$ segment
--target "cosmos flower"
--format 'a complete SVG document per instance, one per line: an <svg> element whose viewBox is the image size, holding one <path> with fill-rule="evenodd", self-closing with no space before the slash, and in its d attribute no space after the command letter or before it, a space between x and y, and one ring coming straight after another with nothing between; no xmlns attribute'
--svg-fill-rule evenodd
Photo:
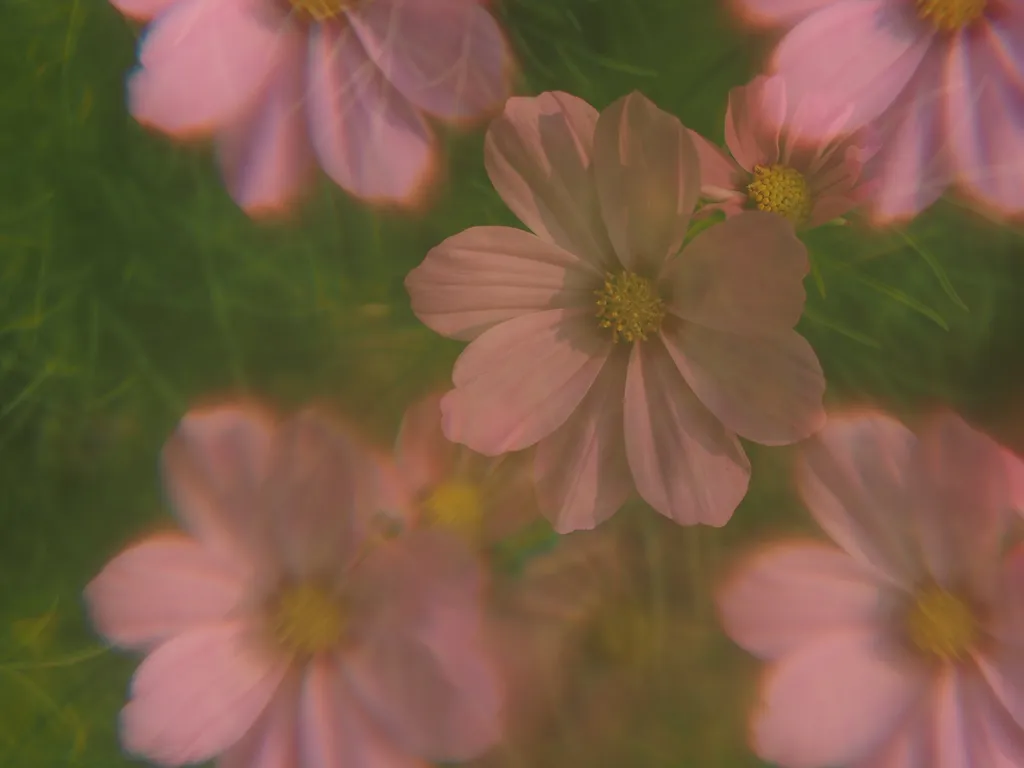
<svg viewBox="0 0 1024 768"><path fill-rule="evenodd" d="M540 506L559 532L590 528L612 515L635 489L653 508L682 524L724 525L746 492L750 467L736 434L767 444L790 443L812 434L822 421L823 375L812 348L792 330L803 309L807 253L788 222L770 212L745 212L707 229L683 247L701 181L697 153L685 127L637 92L618 100L599 115L588 103L555 91L535 98L513 98L487 132L485 160L491 181L507 204L533 232L507 227L475 227L445 240L405 279L415 313L429 327L451 338L473 340L454 365L454 390L441 399L442 427L447 437L489 457L535 445L534 469Z"/></svg>
<svg viewBox="0 0 1024 768"><path fill-rule="evenodd" d="M221 167L233 198L251 214L279 211L293 201L307 182L316 160L336 183L358 197L375 201L413 205L425 190L436 166L437 143L423 113L449 120L475 119L499 107L508 94L508 49L496 21L478 0L189 0L111 0L116 7L129 16L150 22L140 46L139 67L128 80L129 109L140 122L178 137L215 134Z"/></svg>
<svg viewBox="0 0 1024 768"><path fill-rule="evenodd" d="M218 758L221 768L308 768L331 765L372 768L416 768L425 760L457 760L475 756L498 740L500 705L498 680L483 650L479 602L481 578L477 562L455 537L420 532L389 541L375 534L372 524L379 484L374 461L347 433L311 411L278 423L251 408L227 407L188 414L163 451L163 470L170 499L187 532L154 535L118 554L85 589L94 626L115 645L148 653L132 680L130 700L121 715L121 739L128 752L169 766Z"/></svg>
<svg viewBox="0 0 1024 768"><path fill-rule="evenodd" d="M870 123L877 129L880 148L865 172L880 184L870 207L879 222L912 217L935 201L954 180L967 193L1001 214L1019 214L1024 208L1024 5L1016 0L735 0L744 15L756 23L788 30L775 51L770 68L784 79L788 95L796 100L811 96L821 101L823 118L812 130L829 139L835 116L847 113L846 127L852 131Z"/></svg>
<svg viewBox="0 0 1024 768"><path fill-rule="evenodd" d="M747 85L731 89L725 123L725 140L732 157L695 132L690 133L701 159L701 195L712 204L705 208L723 210L728 216L750 208L774 212L791 220L797 226L815 227L845 214L859 204L864 193L859 187L863 162L871 154L860 136L846 136L837 141L809 140L801 134L805 126L818 121L814 100L806 99L798 105L787 104L785 87L781 78L760 76Z"/></svg>
<svg viewBox="0 0 1024 768"><path fill-rule="evenodd" d="M1024 550L1003 559L1004 532L1013 495L1004 449L951 414L940 414L915 435L899 422L878 413L833 418L803 452L798 479L800 491L814 518L839 546L815 542L786 542L769 547L742 563L720 592L718 602L725 630L739 645L770 663L752 724L753 746L762 759L790 768L843 765L858 768L1010 767L1024 764L1024 602L1021 598Z"/></svg>

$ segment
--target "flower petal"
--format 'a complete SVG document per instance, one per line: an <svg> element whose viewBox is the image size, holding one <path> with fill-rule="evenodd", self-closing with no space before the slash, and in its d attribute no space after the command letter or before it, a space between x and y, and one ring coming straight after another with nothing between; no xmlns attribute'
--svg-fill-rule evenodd
<svg viewBox="0 0 1024 768"><path fill-rule="evenodd" d="M441 392L425 396L405 410L400 427L395 449L395 461L403 481L414 495L425 491L448 477L452 472L456 449L456 445L445 438L441 429Z"/></svg>
<svg viewBox="0 0 1024 768"><path fill-rule="evenodd" d="M604 221L619 260L626 269L653 277L667 258L675 254L681 246L700 191L700 162L689 133L675 117L661 110L637 91L614 102L602 113L595 128L593 164L595 181Z"/></svg>
<svg viewBox="0 0 1024 768"><path fill-rule="evenodd" d="M252 0L177 0L148 27L141 43L140 65L128 82L129 110L138 121L175 135L186 135L210 130L227 124L240 115L259 97L270 73L280 65L283 51L281 30L260 15L260 7Z"/></svg>
<svg viewBox="0 0 1024 768"><path fill-rule="evenodd" d="M421 116L387 80L369 58L350 26L317 25L310 34L310 72L309 117L312 141L323 168L337 184L354 195L372 201L412 205L419 201L435 171L437 150L435 137Z"/></svg>
<svg viewBox="0 0 1024 768"><path fill-rule="evenodd" d="M198 625L226 618L243 600L245 589L245 575L192 539L178 534L155 536L125 550L110 561L84 591L91 619L98 632L122 647L145 648Z"/></svg>
<svg viewBox="0 0 1024 768"><path fill-rule="evenodd" d="M812 768L829 765L846 765L859 759L875 749L891 734L902 716L921 699L928 680L926 668L906 663L902 657L894 655L873 629L833 632L812 638L798 650L776 662L764 679L761 703L752 722L754 749L762 759L795 768Z"/></svg>
<svg viewBox="0 0 1024 768"><path fill-rule="evenodd" d="M312 176L314 158L310 144L304 106L305 90L306 37L292 30L281 44L288 51L282 55L279 69L270 75L264 95L252 108L218 134L217 148L218 156L228 188L236 202L251 216L279 213L287 209Z"/></svg>
<svg viewBox="0 0 1024 768"><path fill-rule="evenodd" d="M935 32L918 19L910 5L882 0L845 0L833 3L804 19L785 36L773 56L774 69L785 81L787 94L794 104L810 96L822 99L824 120L815 133L817 138L832 139L826 132L832 129L834 119L854 106L845 126L848 131L854 131L876 118L892 105L911 79L932 43Z"/></svg>
<svg viewBox="0 0 1024 768"><path fill-rule="evenodd" d="M673 331L663 329L662 340L686 381L700 400L727 428L743 437L765 445L785 445L807 438L825 424L825 414L822 403L825 381L821 367L810 343L793 331L752 337L711 329L695 324L686 324Z"/></svg>
<svg viewBox="0 0 1024 768"><path fill-rule="evenodd" d="M638 492L657 511L683 525L702 523L718 527L725 524L746 493L750 472L749 462L738 441L701 403L686 383L659 340L634 345L627 375L625 395L625 439L628 461Z"/></svg>
<svg viewBox="0 0 1024 768"><path fill-rule="evenodd" d="M124 15L140 21L148 21L162 13L174 3L180 0L111 0L111 4Z"/></svg>
<svg viewBox="0 0 1024 768"><path fill-rule="evenodd" d="M617 511L633 491L633 483L626 457L623 440L623 397L628 357L625 350L618 351L603 369L585 398L565 423L537 446L534 462L538 496L542 511L551 521L556 531L562 533L594 528Z"/></svg>
<svg viewBox="0 0 1024 768"><path fill-rule="evenodd" d="M911 500L908 484L909 469L916 439L910 431L896 420L879 413L865 412L831 417L822 430L804 446L797 468L797 485L804 502L820 526L840 547L881 576L910 588L924 573L913 540L909 511Z"/></svg>
<svg viewBox="0 0 1024 768"><path fill-rule="evenodd" d="M470 340L500 323L528 312L593 304L595 288L602 283L602 275L593 266L559 247L523 230L505 227L488 226L471 228L448 238L430 251L422 264L410 272L405 283L412 299L412 309L421 321L440 334L453 338Z"/></svg>
<svg viewBox="0 0 1024 768"><path fill-rule="evenodd" d="M496 21L482 5L472 0L433 0L427 4L410 0L375 0L349 12L348 18L370 58L395 88L417 107L443 118L453 119L477 117L501 105L509 94L509 52L503 35Z"/></svg>
<svg viewBox="0 0 1024 768"><path fill-rule="evenodd" d="M540 237L590 262L603 272L614 267L617 262L605 229L590 171L594 130L598 117L595 109L577 97L557 91L543 93L536 97L512 97L506 103L503 114L492 122L485 139L485 165L492 183L500 196L521 221Z"/></svg>
<svg viewBox="0 0 1024 768"><path fill-rule="evenodd" d="M453 374L455 389L442 399L443 429L447 437L485 455L492 456L529 447L550 434L565 422L583 399L598 375L613 346L612 340L601 337L593 317L582 312L557 309L522 315L492 328L470 344L455 363Z"/></svg>
<svg viewBox="0 0 1024 768"><path fill-rule="evenodd" d="M780 151L780 132L787 115L787 102L785 86L782 78L759 76L748 84L730 89L725 124L725 139L731 153L741 167L750 172L758 165L770 165L779 161Z"/></svg>
<svg viewBox="0 0 1024 768"><path fill-rule="evenodd" d="M289 766L299 765L299 686L294 675L290 675L282 682L270 703L256 723L242 739L218 758L217 768L285 768Z"/></svg>
<svg viewBox="0 0 1024 768"><path fill-rule="evenodd" d="M732 640L749 652L762 658L774 659L791 652L798 652L799 647L826 633L864 628L879 621L879 585L871 572L837 548L814 542L795 541L768 546L745 561L718 591L717 602L723 627Z"/></svg>
<svg viewBox="0 0 1024 768"><path fill-rule="evenodd" d="M678 256L666 265L662 280L669 294L667 301L668 309L681 318L721 331L756 335L791 329L800 318L806 296L802 282L809 269L807 249L797 237L791 224L774 213L747 210L701 232Z"/></svg>
<svg viewBox="0 0 1024 768"><path fill-rule="evenodd" d="M840 0L737 0L740 14L750 23L763 26L791 27L804 18Z"/></svg>
<svg viewBox="0 0 1024 768"><path fill-rule="evenodd" d="M748 173L722 150L692 130L689 134L699 157L701 181L701 196L716 201L731 200L746 201L746 193L743 187L743 178Z"/></svg>
<svg viewBox="0 0 1024 768"><path fill-rule="evenodd" d="M168 765L202 762L216 756L235 744L246 734L270 702L286 672L287 660L283 657L275 660L257 650L251 628L245 622L233 621L213 624L190 630L167 641L145 659L133 678L130 701L121 713L121 739L126 751Z"/></svg>

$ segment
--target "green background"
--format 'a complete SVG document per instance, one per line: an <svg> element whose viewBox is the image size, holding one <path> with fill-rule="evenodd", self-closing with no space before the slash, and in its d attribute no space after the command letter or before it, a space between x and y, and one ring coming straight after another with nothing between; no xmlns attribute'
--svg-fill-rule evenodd
<svg viewBox="0 0 1024 768"><path fill-rule="evenodd" d="M104 768L129 764L116 744L116 716L136 659L100 651L81 614L80 589L127 540L168 521L155 471L159 448L185 410L196 403L244 392L286 409L313 400L330 403L386 446L404 409L414 397L444 383L461 345L438 338L415 322L402 279L438 241L472 224L515 224L483 173L481 131L448 134L445 175L427 212L416 215L368 210L322 178L294 217L274 224L251 222L228 198L205 146L182 147L140 128L125 111L123 80L134 61L138 29L102 0L2 0L0 31L0 732L0 764L6 768L74 766ZM829 403L869 402L906 414L948 403L1011 444L1024 447L1021 346L1022 234L944 200L906 228L874 233L859 225L825 228L807 236L816 275L808 278L808 311L799 329L814 343L829 380ZM683 531L636 504L616 523L656 547L643 550L655 602L670 615L653 675L639 675L613 742L596 749L580 704L573 704L530 765L757 766L744 747L743 721L756 666L717 634L709 600L720 565L749 542L807 526L789 487L788 450L751 449L755 475L750 494L726 529ZM520 63L519 93L566 90L600 107L637 88L687 125L720 142L727 92L756 74L771 41L736 28L724 4L703 0L508 0L497 7ZM617 661L596 654L582 671L576 696L584 701Z"/></svg>

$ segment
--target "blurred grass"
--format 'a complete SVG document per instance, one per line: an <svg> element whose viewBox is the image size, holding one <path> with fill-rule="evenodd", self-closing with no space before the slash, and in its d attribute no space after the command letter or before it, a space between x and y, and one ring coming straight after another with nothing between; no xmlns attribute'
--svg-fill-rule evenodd
<svg viewBox="0 0 1024 768"><path fill-rule="evenodd" d="M116 717L134 661L111 653L52 668L30 666L96 647L80 611L80 589L125 541L165 521L154 463L162 442L189 405L244 391L286 408L311 399L330 402L382 444L389 443L405 404L445 380L460 347L415 324L401 281L439 240L476 223L515 223L483 173L480 132L447 135L447 170L430 212L417 216L369 211L324 182L295 216L280 223L252 223L227 198L204 146L178 147L143 130L124 112L123 78L134 62L136 30L102 0L6 0L0 34L0 153L0 455L0 764L14 768L127 765L116 744ZM1022 382L1022 236L943 202L903 231L869 232L854 226L821 229L807 237L816 273L807 281L808 311L800 327L817 349L829 381L831 403L873 402L905 413L947 401L1001 434L1017 434L1005 421ZM754 75L767 43L731 28L723 6L711 1L508 0L497 8L521 61L521 93L560 88L602 107L629 90L639 89L693 128L720 142L727 90ZM656 575L669 611L696 633L677 649L669 687L652 685L635 730L622 730L600 764L672 767L757 765L744 749L741 722L753 665L716 634L707 600L718 565L747 542L807 527L788 486L788 451L755 450L752 493L724 531L682 531L654 521L672 567ZM551 741L549 758L568 760L572 730ZM675 596L678 588L703 597L703 608ZM599 669L581 680L581 690L602 685Z"/></svg>

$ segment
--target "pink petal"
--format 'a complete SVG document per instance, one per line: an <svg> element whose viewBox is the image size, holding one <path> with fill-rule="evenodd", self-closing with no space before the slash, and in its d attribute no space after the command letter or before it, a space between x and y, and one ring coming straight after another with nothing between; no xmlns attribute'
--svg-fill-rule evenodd
<svg viewBox="0 0 1024 768"><path fill-rule="evenodd" d="M440 117L452 119L477 117L500 106L508 96L510 55L505 40L497 23L486 9L472 0L432 0L429 4L407 0L374 0L349 13L348 20L358 35L368 55L394 87L417 107Z"/></svg>
<svg viewBox="0 0 1024 768"><path fill-rule="evenodd" d="M933 42L934 29L917 18L912 6L887 0L846 0L833 3L806 18L784 37L774 55L774 69L785 81L787 94L795 105L808 96L822 99L824 121L814 133L816 138L831 139L827 132L833 128L834 118L854 107L846 123L847 131L854 131L876 118L892 105L911 79Z"/></svg>
<svg viewBox="0 0 1024 768"><path fill-rule="evenodd" d="M250 563L263 555L262 525L260 494L268 475L272 443L276 428L270 416L257 408L244 405L229 405L216 408L190 411L180 422L174 434L164 446L161 457L162 477L170 503L187 528L210 550L233 558L240 563Z"/></svg>
<svg viewBox="0 0 1024 768"><path fill-rule="evenodd" d="M824 544L797 541L773 545L744 561L742 565L718 591L717 603L723 627L732 640L749 652L762 658L774 659L793 652L824 634L870 627L881 621L880 590L873 574L840 550Z"/></svg>
<svg viewBox="0 0 1024 768"><path fill-rule="evenodd" d="M426 768L421 761L399 749L373 720L356 699L346 683L338 666L332 659L324 657L313 660L307 667L302 690L299 717L301 761L280 767L305 766L312 768L364 768Z"/></svg>
<svg viewBox="0 0 1024 768"><path fill-rule="evenodd" d="M593 317L580 311L554 309L523 315L496 326L479 337L466 348L455 363L452 377L456 388L442 399L443 429L447 437L485 455L491 456L528 447L550 434L567 420L591 387L612 349L613 342L601 335Z"/></svg>
<svg viewBox="0 0 1024 768"><path fill-rule="evenodd" d="M893 732L902 715L921 700L927 681L927 668L907 663L871 629L832 632L812 638L798 650L776 662L764 680L761 703L755 714L752 725L754 748L761 759L794 768L814 768L852 763L880 746Z"/></svg>
<svg viewBox="0 0 1024 768"><path fill-rule="evenodd" d="M1008 3L999 7L999 14L985 20L984 34L987 38L987 42L1003 64L1005 72L1020 83L1024 82L1024 9L1018 4Z"/></svg>
<svg viewBox="0 0 1024 768"><path fill-rule="evenodd" d="M556 531L562 533L594 528L617 511L633 491L633 481L626 458L623 440L623 408L628 352L620 349L603 369L586 396L565 424L538 444L535 455L534 471L537 478L537 490L542 511L551 521Z"/></svg>
<svg viewBox="0 0 1024 768"><path fill-rule="evenodd" d="M698 154L701 179L701 195L712 200L737 200L743 203L747 198L743 183L743 179L748 173L722 150L695 132L689 131L690 137Z"/></svg>
<svg viewBox="0 0 1024 768"><path fill-rule="evenodd" d="M989 754L977 764L1012 768L1024 764L1024 698L1021 687L1024 682L1024 673L1020 651L1015 649L1012 655L1008 653L998 660L986 658L983 654L976 654L977 672L965 673L960 676L967 683L961 687L967 688L966 705L974 710L973 737L987 741Z"/></svg>
<svg viewBox="0 0 1024 768"><path fill-rule="evenodd" d="M121 738L126 751L164 764L177 765L208 760L237 743L255 723L272 699L287 669L286 658L272 659L258 649L253 627L244 622L233 621L213 624L191 630L175 637L160 646L144 660L132 680L131 699L121 713Z"/></svg>
<svg viewBox="0 0 1024 768"><path fill-rule="evenodd" d="M778 162L780 154L780 131L787 114L787 102L785 86L782 78L759 76L745 86L730 89L725 124L725 137L727 145L732 155L743 169L752 172L755 165L770 165Z"/></svg>
<svg viewBox="0 0 1024 768"><path fill-rule="evenodd" d="M806 295L802 281L809 268L806 248L797 237L791 224L781 217L770 212L748 211L734 216L701 232L678 256L666 265L661 281L668 293L668 309L678 317L717 330L744 334L760 334L792 329L801 316Z"/></svg>
<svg viewBox="0 0 1024 768"><path fill-rule="evenodd" d="M679 370L702 403L729 429L750 440L767 445L785 445L805 439L825 424L825 413L822 405L825 383L823 372L813 349L805 339L791 330L770 335L748 336L715 330L694 324L686 324L673 331L663 329L662 339Z"/></svg>
<svg viewBox="0 0 1024 768"><path fill-rule="evenodd" d="M299 765L299 687L296 674L287 675L274 695L270 703L256 723L238 743L226 751L217 761L217 768L288 768Z"/></svg>
<svg viewBox="0 0 1024 768"><path fill-rule="evenodd" d="M932 703L934 708L933 718L935 761L936 768L970 768L974 766L991 766L997 768L996 755L992 754L992 745L988 740L985 725L980 721L981 709L984 705L979 688L971 672L963 673L955 667L943 671L937 681Z"/></svg>
<svg viewBox="0 0 1024 768"><path fill-rule="evenodd" d="M309 111L312 141L322 165L333 180L352 194L372 201L414 204L420 199L435 171L437 150L435 137L421 116L372 63L350 26L317 25L311 33Z"/></svg>
<svg viewBox="0 0 1024 768"><path fill-rule="evenodd" d="M820 226L836 219L851 211L858 206L859 201L851 197L839 195L826 195L816 199L806 225L809 228Z"/></svg>
<svg viewBox="0 0 1024 768"><path fill-rule="evenodd" d="M218 155L228 187L237 203L249 214L255 216L282 212L288 208L312 176L314 158L310 144L304 106L305 88L306 38L297 31L290 31L281 44L288 51L282 54L279 69L271 75L262 98L233 124L225 128L218 136Z"/></svg>
<svg viewBox="0 0 1024 768"><path fill-rule="evenodd" d="M725 524L746 493L750 472L750 465L738 441L701 403L686 383L660 341L654 340L634 345L627 375L625 395L625 442L629 465L639 494L657 511L683 525L702 523L718 527Z"/></svg>
<svg viewBox="0 0 1024 768"><path fill-rule="evenodd" d="M276 24L269 23L256 0L177 0L149 26L141 43L140 68L131 77L128 84L130 111L141 122L175 135L184 135L224 126L236 119L259 98L268 77L281 63L284 36Z"/></svg>
<svg viewBox="0 0 1024 768"><path fill-rule="evenodd" d="M453 468L456 446L445 438L441 429L441 393L432 393L407 408L401 423L395 449L395 461L402 478L413 494L425 491L448 477Z"/></svg>
<svg viewBox="0 0 1024 768"><path fill-rule="evenodd" d="M438 533L419 532L374 549L354 573L353 591L366 613L360 615L358 643L345 655L344 676L354 687L357 698L395 742L408 751L431 760L470 760L495 743L500 735L501 690L495 668L485 654L480 600L482 583L479 567L458 538Z"/></svg>
<svg viewBox="0 0 1024 768"><path fill-rule="evenodd" d="M406 286L412 299L412 307L418 318L433 330L448 337L469 340L500 323L528 312L594 304L594 290L603 282L603 276L590 264L557 246L520 229L490 226L471 228L448 238L429 252L424 262L406 277Z"/></svg>
<svg viewBox="0 0 1024 768"><path fill-rule="evenodd" d="M904 716L899 723L894 724L894 732L880 747L869 756L857 762L854 768L935 768L936 764L932 721L934 708L926 698L922 705L913 709Z"/></svg>
<svg viewBox="0 0 1024 768"><path fill-rule="evenodd" d="M500 196L521 221L540 237L590 262L603 272L614 267L617 262L606 232L589 168L597 113L590 105L578 98L562 92L545 92L536 97L513 97L507 101L502 115L491 123L485 142L485 164L492 183Z"/></svg>
<svg viewBox="0 0 1024 768"><path fill-rule="evenodd" d="M804 18L841 0L737 0L738 11L750 23L766 26L791 27Z"/></svg>
<svg viewBox="0 0 1024 768"><path fill-rule="evenodd" d="M111 0L111 4L124 15L140 21L149 21L166 10L174 3L181 0Z"/></svg>
<svg viewBox="0 0 1024 768"><path fill-rule="evenodd" d="M974 430L959 417L951 413L942 413L934 418L919 434L917 447L912 458L909 478L917 536L927 568L939 583L951 589L967 584L987 595L995 588L1001 539L1006 527L1004 514L1011 504L1010 487L1001 447L987 436Z"/></svg>
<svg viewBox="0 0 1024 768"><path fill-rule="evenodd" d="M911 499L907 486L912 452L916 444L915 436L896 420L879 413L866 412L831 417L823 429L805 445L798 465L797 478L798 488L805 504L825 532L854 558L871 568L882 578L910 587L924 574L913 541L909 514Z"/></svg>
<svg viewBox="0 0 1024 768"><path fill-rule="evenodd" d="M171 534L153 537L124 551L107 564L85 589L91 619L97 631L119 646L145 648L201 624L226 618L243 601L245 586L244 575L193 540L184 536Z"/></svg>
<svg viewBox="0 0 1024 768"><path fill-rule="evenodd" d="M952 180L949 139L943 125L943 110L946 88L941 78L941 63L937 50L923 62L917 75L907 88L905 97L880 119L878 127L882 142L880 150L867 164L863 175L877 186L869 202L872 219L879 224L912 218L938 199Z"/></svg>
<svg viewBox="0 0 1024 768"><path fill-rule="evenodd" d="M610 105L599 117L594 134L594 176L604 221L619 260L629 270L654 277L664 260L679 251L700 191L700 162L689 133L674 116L662 111L639 92L634 92Z"/></svg>

